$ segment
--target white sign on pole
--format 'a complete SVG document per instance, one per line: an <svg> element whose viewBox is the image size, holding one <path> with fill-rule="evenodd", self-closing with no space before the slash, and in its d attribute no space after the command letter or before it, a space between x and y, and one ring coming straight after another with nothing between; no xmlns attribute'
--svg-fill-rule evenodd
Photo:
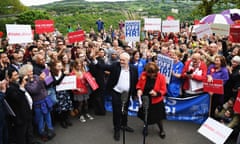
<svg viewBox="0 0 240 144"><path fill-rule="evenodd" d="M233 130L230 128L209 117L202 125L198 130L198 132L213 142L217 144L224 144L224 143L232 132Z"/></svg>
<svg viewBox="0 0 240 144"><path fill-rule="evenodd" d="M173 67L173 59L170 58L166 56L159 54L157 58L158 62L159 70L161 74L163 74L166 78L166 82L169 83L171 78L171 75Z"/></svg>
<svg viewBox="0 0 240 144"><path fill-rule="evenodd" d="M174 8L173 9L172 7L171 12L174 13L178 14L179 12L179 10Z"/></svg>
<svg viewBox="0 0 240 144"><path fill-rule="evenodd" d="M228 36L230 31L230 25L224 24L211 24L211 27L210 25L213 34L214 33L217 35Z"/></svg>
<svg viewBox="0 0 240 144"><path fill-rule="evenodd" d="M56 91L70 90L77 89L76 78L76 76L65 76L60 84L56 86Z"/></svg>
<svg viewBox="0 0 240 144"><path fill-rule="evenodd" d="M212 34L212 31L209 25L210 24L200 24L199 26L195 28L195 32L198 38L201 38L205 36L205 35L209 35L208 36Z"/></svg>
<svg viewBox="0 0 240 144"><path fill-rule="evenodd" d="M136 21L125 21L125 41L128 42L139 42L140 40L140 27L141 29L140 21L138 20L134 20Z"/></svg>
<svg viewBox="0 0 240 144"><path fill-rule="evenodd" d="M31 27L30 25L24 25L10 24L6 24L7 37L9 38L9 44L17 44L33 42L33 39Z"/></svg>
<svg viewBox="0 0 240 144"><path fill-rule="evenodd" d="M158 31L161 31L161 18L145 18L144 21L144 30L149 31L156 31L154 30Z"/></svg>
<svg viewBox="0 0 240 144"><path fill-rule="evenodd" d="M162 22L162 32L168 32L166 33L173 32L180 32L180 21L178 20L165 20L163 21Z"/></svg>

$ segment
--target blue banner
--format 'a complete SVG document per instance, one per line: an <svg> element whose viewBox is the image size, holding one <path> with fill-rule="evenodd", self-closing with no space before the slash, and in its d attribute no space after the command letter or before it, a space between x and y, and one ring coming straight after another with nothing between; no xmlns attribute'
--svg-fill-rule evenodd
<svg viewBox="0 0 240 144"><path fill-rule="evenodd" d="M209 110L209 101L210 103L209 95L207 94L200 94L202 95L194 96L195 97L182 98L166 97L165 102L165 107L167 115L167 120L172 120L189 121L201 124L208 118ZM131 98L130 102L128 114L131 116L136 116L139 106L139 104L137 100L132 100ZM105 101L105 107L107 111L112 111L111 96L108 96Z"/></svg>
<svg viewBox="0 0 240 144"><path fill-rule="evenodd" d="M165 99L165 105L167 116L167 120L174 120L191 121L196 123L201 124L208 118L209 110L209 103L210 101L208 93L196 96L187 98L170 98L170 97Z"/></svg>

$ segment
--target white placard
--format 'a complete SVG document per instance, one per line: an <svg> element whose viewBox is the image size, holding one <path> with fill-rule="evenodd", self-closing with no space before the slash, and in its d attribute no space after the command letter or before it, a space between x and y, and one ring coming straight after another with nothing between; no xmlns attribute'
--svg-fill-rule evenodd
<svg viewBox="0 0 240 144"><path fill-rule="evenodd" d="M56 91L69 90L77 89L76 78L76 76L65 76L60 84L56 86Z"/></svg>
<svg viewBox="0 0 240 144"><path fill-rule="evenodd" d="M162 21L162 32L180 32L180 21L178 20L166 20Z"/></svg>
<svg viewBox="0 0 240 144"><path fill-rule="evenodd" d="M10 24L6 24L7 37L9 38L9 44L17 44L28 43L33 42L33 36L32 32L31 27L30 25L24 25Z"/></svg>
<svg viewBox="0 0 240 144"><path fill-rule="evenodd" d="M144 30L150 31L148 30L152 31L156 30L157 31L161 31L161 18L145 18L144 21Z"/></svg>
<svg viewBox="0 0 240 144"><path fill-rule="evenodd" d="M224 144L224 143L227 139L233 130L230 128L209 117L202 125L198 130L198 132L213 142L217 144Z"/></svg>
<svg viewBox="0 0 240 144"><path fill-rule="evenodd" d="M195 91L203 89L203 82L201 81L194 80L190 79L190 87L191 91Z"/></svg>
<svg viewBox="0 0 240 144"><path fill-rule="evenodd" d="M140 27L141 29L140 21L138 20L134 20L136 21L125 21L125 28L124 26L125 30L125 41L128 42L139 42L140 40Z"/></svg>
<svg viewBox="0 0 240 144"><path fill-rule="evenodd" d="M209 35L208 36L212 34L212 31L209 24L200 24L199 26L195 28L195 32L198 38L201 38L205 36L205 35Z"/></svg>
<svg viewBox="0 0 240 144"><path fill-rule="evenodd" d="M170 58L166 56L159 54L157 58L158 62L159 69L160 73L164 75L166 79L166 82L169 83L171 78L171 75L173 67L173 59Z"/></svg>
<svg viewBox="0 0 240 144"><path fill-rule="evenodd" d="M230 31L230 25L224 24L211 24L210 26L213 34L214 33L217 35L228 36Z"/></svg>

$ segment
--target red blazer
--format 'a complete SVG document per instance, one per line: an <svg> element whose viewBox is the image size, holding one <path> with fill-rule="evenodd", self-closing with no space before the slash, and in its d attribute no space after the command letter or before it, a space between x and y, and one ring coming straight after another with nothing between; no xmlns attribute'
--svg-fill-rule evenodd
<svg viewBox="0 0 240 144"><path fill-rule="evenodd" d="M207 66L204 61L201 61L199 67L199 71L202 71L202 74L200 75L193 74L193 78L192 78L193 80L202 81L207 78ZM186 72L189 71L189 67L190 67L191 60L188 60L185 64L185 65L182 72L181 77L185 79L183 84L183 88L184 90L188 90L190 85L189 80L186 75Z"/></svg>
<svg viewBox="0 0 240 144"><path fill-rule="evenodd" d="M167 90L166 89L166 81L165 76L161 75L163 74L158 73L157 76L157 80L156 78L155 84L153 90L157 92L158 93L160 93L160 96L152 97L151 96L152 104L160 103L159 102L163 101L164 97L164 94L165 96ZM144 91L144 88L146 83L147 77L146 72L143 72L140 77L136 86L137 89L142 89L140 90Z"/></svg>

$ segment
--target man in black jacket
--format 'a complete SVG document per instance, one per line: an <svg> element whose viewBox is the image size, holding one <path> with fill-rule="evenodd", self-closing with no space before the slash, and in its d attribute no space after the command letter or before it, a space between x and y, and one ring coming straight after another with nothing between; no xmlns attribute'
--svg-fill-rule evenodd
<svg viewBox="0 0 240 144"><path fill-rule="evenodd" d="M14 133L15 131L15 136L16 144L24 144L29 143L31 144L33 139L32 120L32 108L31 104L27 98L25 94L25 91L21 90L19 83L18 84L19 79L19 75L16 69L12 68L9 68L7 73L9 82L9 87L7 88L6 95L6 99L16 116L11 116L11 121L13 126L12 129ZM26 84L26 77L24 80L22 77L21 82L25 81L23 82Z"/></svg>
<svg viewBox="0 0 240 144"><path fill-rule="evenodd" d="M122 108L124 108L124 112L127 113L128 109L129 101L129 96L136 96L136 85L138 78L138 73L136 68L130 65L129 64L130 56L128 53L124 52L120 54L120 62L113 63L112 65L108 65L97 63L97 62L96 58L94 62L98 64L96 65L101 69L109 71L110 73L107 84L106 88L110 93L112 97L113 120L114 132L114 139L117 141L121 140L120 139L120 132L121 126L124 126L124 129L129 132L135 131L131 128L127 126L127 114L124 114L123 115ZM127 101L124 107L121 99L121 95L127 92L128 94Z"/></svg>
<svg viewBox="0 0 240 144"><path fill-rule="evenodd" d="M105 107L104 104L104 91L105 85L104 81L105 74L104 70L98 68L96 65L90 64L89 67L90 72L95 78L96 81L99 87L98 89L92 92L91 97L92 95L93 106L95 114L96 115L105 115L106 113ZM99 64L105 64L104 58L105 54L105 53L104 49L99 49L98 54L97 60Z"/></svg>
<svg viewBox="0 0 240 144"><path fill-rule="evenodd" d="M7 84L6 80L2 80L4 81L0 81L0 144L8 144L8 132L7 127L6 112L6 107L4 101L5 94L6 90Z"/></svg>

